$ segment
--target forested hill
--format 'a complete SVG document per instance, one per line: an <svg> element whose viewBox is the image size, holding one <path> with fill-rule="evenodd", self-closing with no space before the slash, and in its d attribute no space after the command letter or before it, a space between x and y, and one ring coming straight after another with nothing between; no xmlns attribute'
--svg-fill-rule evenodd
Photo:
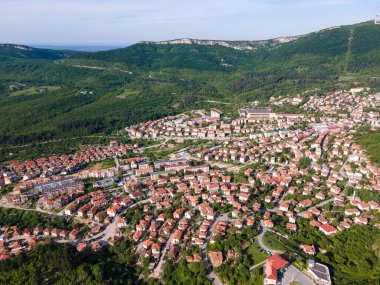
<svg viewBox="0 0 380 285"><path fill-rule="evenodd" d="M136 44L126 48L94 53L83 53L75 56L79 58L121 63L142 68L157 69L170 67L175 68L186 68L212 70L227 70L261 68L272 68L272 64L280 62L310 64L312 65L338 58L338 62L343 68L349 59L349 67L353 71L377 66L379 57L378 53L380 49L380 26L375 26L372 21L349 26L343 26L324 30L306 35L284 43L273 40L257 42L251 50L246 50L247 42L227 42L232 46L237 47L241 46L244 50L239 50L214 44L206 45L207 41L201 41L203 44L196 44L197 40L192 40L193 44L183 44L181 40L156 43L151 42ZM345 56L350 52L350 57ZM367 60L371 55L371 61Z"/></svg>
<svg viewBox="0 0 380 285"><path fill-rule="evenodd" d="M69 56L74 54L76 52L70 51L60 51L45 49L34 48L27 46L23 45L5 44L0 44L0 58L14 57L15 58L38 59L42 59L53 60L62 59Z"/></svg>
<svg viewBox="0 0 380 285"><path fill-rule="evenodd" d="M326 88L335 89L336 85L360 83L376 88L380 87L380 26L370 22L329 29L305 35L293 41L256 45L253 50L243 50L217 45L140 43L125 48L93 53L45 50L15 45L0 44L0 136L0 144L9 146L27 144L39 141L54 140L58 138L79 137L102 133L109 133L133 123L178 113L190 109L212 107L204 101L213 100L230 102L229 109L234 110L243 103L258 100L265 102L271 96L292 96L305 90ZM3 146L0 150L0 160L11 151ZM23 90L11 90L10 86L20 82Z"/></svg>

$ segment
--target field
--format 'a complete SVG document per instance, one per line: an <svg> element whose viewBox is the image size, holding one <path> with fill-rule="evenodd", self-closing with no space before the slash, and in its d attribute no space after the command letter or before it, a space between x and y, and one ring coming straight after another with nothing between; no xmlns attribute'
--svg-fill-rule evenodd
<svg viewBox="0 0 380 285"><path fill-rule="evenodd" d="M274 250L285 251L286 249L284 246L284 239L275 234L271 232L266 232L263 238L264 244Z"/></svg>
<svg viewBox="0 0 380 285"><path fill-rule="evenodd" d="M257 240L255 239L253 243L251 243L247 251L247 253L251 255L253 257L254 263L252 264L253 266L258 264L265 260L268 256L265 252L261 252L262 250L261 246L259 245Z"/></svg>
<svg viewBox="0 0 380 285"><path fill-rule="evenodd" d="M127 97L135 95L139 95L140 93L140 91L132 90L126 90L121 94L119 95L115 98L122 99L123 99Z"/></svg>
<svg viewBox="0 0 380 285"><path fill-rule="evenodd" d="M92 163L87 167L90 169L99 170L109 168L115 167L116 165L114 160L112 159L107 159L99 162L93 163Z"/></svg>
<svg viewBox="0 0 380 285"><path fill-rule="evenodd" d="M37 87L36 86L25 89L16 91L10 93L10 96L13 97L28 95L34 95L42 93L52 92L61 89L61 87L59 86L41 86Z"/></svg>

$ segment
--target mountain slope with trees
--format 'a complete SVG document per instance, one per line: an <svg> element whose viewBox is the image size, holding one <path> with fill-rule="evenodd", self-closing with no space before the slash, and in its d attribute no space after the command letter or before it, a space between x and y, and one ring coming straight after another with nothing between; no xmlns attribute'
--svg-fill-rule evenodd
<svg viewBox="0 0 380 285"><path fill-rule="evenodd" d="M0 121L0 142L4 147L0 150L3 161L9 151L6 147L62 138L86 136L94 134L108 134L129 124L182 112L189 109L210 107L208 100L217 100L233 103L229 106L233 111L242 103L258 100L266 101L269 97L294 95L309 89L332 90L347 83L357 82L379 89L380 53L380 27L368 22L360 24L324 30L306 35L290 42L273 45L263 45L253 50L239 50L222 46L191 44L168 44L140 43L125 48L93 53L45 50L13 45L0 45L0 111L2 115ZM8 86L17 83L26 84L25 90L11 91ZM52 87L42 92L34 91L43 85ZM350 81L343 81L346 76Z"/></svg>

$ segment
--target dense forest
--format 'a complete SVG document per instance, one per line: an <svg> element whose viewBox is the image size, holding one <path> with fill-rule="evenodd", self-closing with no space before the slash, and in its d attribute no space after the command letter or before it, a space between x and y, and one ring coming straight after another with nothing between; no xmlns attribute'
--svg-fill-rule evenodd
<svg viewBox="0 0 380 285"><path fill-rule="evenodd" d="M380 278L380 270L379 266L380 260L380 253L379 249L380 239L380 229L369 227L354 226L348 230L340 232L331 237L327 237L315 228L309 225L307 220L299 221L299 226L300 230L295 234L291 235L289 240L290 244L314 244L321 250L326 250L325 253L319 252L316 256L317 260L329 266L335 283L338 284L375 284Z"/></svg>
<svg viewBox="0 0 380 285"><path fill-rule="evenodd" d="M46 214L40 213L35 211L31 211L21 210L9 208L4 208L0 207L0 226L17 226L22 229L40 227L47 228L70 229L70 230L79 227L78 223L73 223L68 221L63 217L53 216Z"/></svg>
<svg viewBox="0 0 380 285"><path fill-rule="evenodd" d="M138 278L138 273L134 265L135 259L133 251L135 249L129 241L120 243L113 247L109 248L96 253L86 252L78 253L74 247L68 245L49 242L46 244L37 246L37 248L28 253L25 253L8 260L0 262L0 284L29 285L56 284L66 285L83 284L94 285L117 284L141 284Z"/></svg>
<svg viewBox="0 0 380 285"><path fill-rule="evenodd" d="M380 138L380 132L378 131L376 132L371 132L369 133L365 132L357 134L356 139L358 144L362 147L367 151L367 155L370 157L371 161L375 163L379 168L380 166L380 150L379 146Z"/></svg>
<svg viewBox="0 0 380 285"><path fill-rule="evenodd" d="M380 82L377 77L380 59L380 27L368 22L361 24L330 29L306 35L288 43L279 44L259 45L252 51L242 51L220 46L187 45L183 44L173 45L136 44L126 48L94 53L43 50L30 48L21 49L17 46L0 45L0 113L0 144L4 146L1 151L11 152L6 147L62 138L77 138L99 134L109 134L130 124L182 112L189 109L210 107L206 100L216 100L233 103L228 107L233 111L241 104L255 100L260 100L265 103L270 96L292 96L309 89L332 90L355 81L380 88ZM20 90L11 90L10 86L17 82L26 85Z"/></svg>
<svg viewBox="0 0 380 285"><path fill-rule="evenodd" d="M164 284L171 285L211 285L212 283L207 276L207 272L205 264L203 262L187 263L183 258L178 264L174 264L169 261L165 265L164 269L163 280Z"/></svg>

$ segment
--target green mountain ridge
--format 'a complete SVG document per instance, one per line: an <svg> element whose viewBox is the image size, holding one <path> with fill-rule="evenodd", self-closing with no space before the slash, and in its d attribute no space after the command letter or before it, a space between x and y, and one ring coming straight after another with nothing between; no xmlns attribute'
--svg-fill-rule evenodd
<svg viewBox="0 0 380 285"><path fill-rule="evenodd" d="M204 101L213 100L229 102L231 111L248 102L258 100L265 102L272 96L292 96L309 89L334 90L339 87L357 83L369 85L375 89L380 87L379 73L380 69L380 25L367 22L354 25L337 27L308 34L288 42L262 45L253 50L240 50L219 45L191 44L168 44L140 43L124 48L98 52L77 52L37 49L14 45L0 45L0 111L3 115L0 120L0 144L10 146L63 138L85 136L102 133L109 133L133 123L178 113L195 108L206 108L214 106ZM12 92L8 87L16 82L26 84L25 91ZM52 86L47 92L36 92L35 87ZM92 94L82 94L83 90L93 91ZM4 157L10 151L3 147Z"/></svg>
<svg viewBox="0 0 380 285"><path fill-rule="evenodd" d="M35 48L23 45L11 44L0 44L0 59L3 59L9 57L19 58L36 59L56 60L65 58L69 56L74 53L71 51L58 51L54 50L44 49Z"/></svg>

